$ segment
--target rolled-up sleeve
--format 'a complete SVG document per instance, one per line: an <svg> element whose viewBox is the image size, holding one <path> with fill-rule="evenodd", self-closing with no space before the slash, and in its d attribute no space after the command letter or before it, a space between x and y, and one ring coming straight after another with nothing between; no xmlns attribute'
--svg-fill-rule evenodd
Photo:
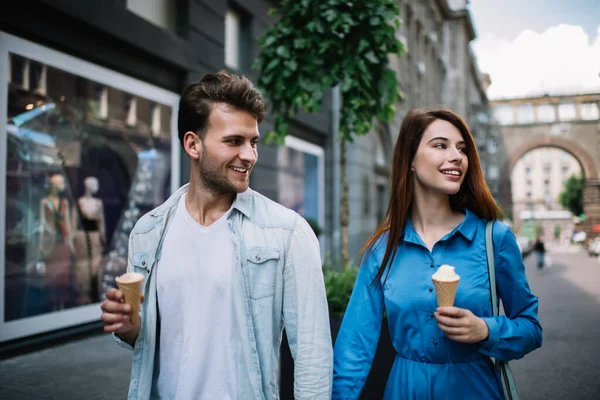
<svg viewBox="0 0 600 400"><path fill-rule="evenodd" d="M494 317L483 318L489 329L489 337L482 344L480 351L489 356L505 361L519 359L542 345L542 328L538 318L538 298L532 293L527 280L524 263L514 235L508 228L500 225L493 229L503 228L499 235L499 244L495 252L497 293L502 302L505 315ZM497 240L493 240L496 248Z"/></svg>
<svg viewBox="0 0 600 400"><path fill-rule="evenodd" d="M334 363L333 394L332 399L358 399L370 371L378 343L381 329L384 307L384 296L380 283L372 284L378 270L379 264L374 256L366 255L363 259L343 321L334 346Z"/></svg>
<svg viewBox="0 0 600 400"><path fill-rule="evenodd" d="M284 270L283 318L291 353L294 359L294 391L296 399L331 399L333 353L329 320L329 314L323 275L319 244L309 224L299 216L296 225L291 235Z"/></svg>

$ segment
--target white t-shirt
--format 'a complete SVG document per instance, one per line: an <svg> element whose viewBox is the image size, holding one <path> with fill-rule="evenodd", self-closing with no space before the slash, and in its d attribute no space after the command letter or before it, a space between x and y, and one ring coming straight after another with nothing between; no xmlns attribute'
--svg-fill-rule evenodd
<svg viewBox="0 0 600 400"><path fill-rule="evenodd" d="M180 200L162 246L162 253L157 268L157 291L160 321L160 336L157 355L158 366L152 398L175 399L232 400L237 398L237 374L236 351L237 326L234 315L232 281L233 255L233 237L226 221L231 209L209 227L200 226L188 213L184 194Z"/></svg>

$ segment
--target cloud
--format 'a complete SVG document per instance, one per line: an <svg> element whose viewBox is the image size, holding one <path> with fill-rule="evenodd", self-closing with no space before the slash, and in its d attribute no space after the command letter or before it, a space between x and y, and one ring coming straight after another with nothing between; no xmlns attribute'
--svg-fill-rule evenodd
<svg viewBox="0 0 600 400"><path fill-rule="evenodd" d="M548 28L542 35L527 29L522 31L514 41L510 42L491 35L484 36L474 42L473 47L481 71L491 74L492 84L488 90L488 96L492 99L533 95L574 93L600 91L600 24L595 37L592 41L581 26L561 25Z"/></svg>

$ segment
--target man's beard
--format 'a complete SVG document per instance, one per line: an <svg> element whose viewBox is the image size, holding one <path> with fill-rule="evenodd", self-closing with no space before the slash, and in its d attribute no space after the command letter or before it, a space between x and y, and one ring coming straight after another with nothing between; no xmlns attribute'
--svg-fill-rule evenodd
<svg viewBox="0 0 600 400"><path fill-rule="evenodd" d="M205 189L216 195L229 194L237 194L239 191L230 181L227 177L220 174L217 164L212 159L204 149L199 159L200 176L200 180Z"/></svg>

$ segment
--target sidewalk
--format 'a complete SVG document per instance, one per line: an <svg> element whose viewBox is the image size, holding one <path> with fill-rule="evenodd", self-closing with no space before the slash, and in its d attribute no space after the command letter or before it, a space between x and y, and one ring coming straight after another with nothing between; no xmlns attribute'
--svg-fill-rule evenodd
<svg viewBox="0 0 600 400"><path fill-rule="evenodd" d="M80 340L5 360L0 361L0 375L2 379L0 386L0 399L15 400L43 399L56 400L83 400L126 399L130 375L132 353L116 344L109 334L90 336Z"/></svg>

